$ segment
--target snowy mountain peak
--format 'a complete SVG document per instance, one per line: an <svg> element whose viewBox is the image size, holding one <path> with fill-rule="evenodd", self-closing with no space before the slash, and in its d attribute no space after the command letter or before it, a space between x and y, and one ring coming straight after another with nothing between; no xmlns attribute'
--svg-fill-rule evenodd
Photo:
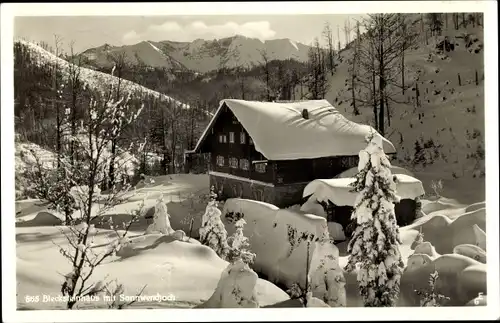
<svg viewBox="0 0 500 323"><path fill-rule="evenodd" d="M292 58L301 61L306 61L309 47L287 38L267 40L263 41L258 38L240 35L218 39L206 40L198 38L191 42L157 41L143 41L137 44L118 47L107 45L90 49L83 53L90 62L97 66L109 66L109 54L116 52L126 52L132 63L143 63L149 66L192 70L198 72L206 72L218 69L221 61L225 61L227 67L246 66L259 64L262 58L261 53L266 52L270 59L276 59L283 60Z"/></svg>

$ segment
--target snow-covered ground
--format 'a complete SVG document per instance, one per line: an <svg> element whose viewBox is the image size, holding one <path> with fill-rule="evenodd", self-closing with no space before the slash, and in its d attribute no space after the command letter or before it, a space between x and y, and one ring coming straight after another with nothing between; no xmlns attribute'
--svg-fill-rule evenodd
<svg viewBox="0 0 500 323"><path fill-rule="evenodd" d="M401 294L398 306L418 306L418 299L414 289L426 289L429 275L437 267L440 277L440 293L450 297L453 305L465 305L486 287L486 258L472 246L484 242L485 222L485 202L466 206L450 199L442 198L434 201L423 200L422 209L426 215L411 225L400 229L403 243L400 249L407 268L401 280ZM202 304L213 296L222 273L228 265L210 249L201 245L194 239L177 240L153 234L136 240L133 253L125 258L115 257L98 268L95 279L103 278L106 274L124 284L126 294L134 295L147 283L144 295L173 295L176 301L162 302L139 302L133 306L152 307L184 307L207 306ZM70 270L67 261L59 252L55 244L63 244L65 239L58 224L60 219L36 200L16 201L16 219L18 307L53 308L64 307L63 303L49 303L27 304L22 297L27 294L43 293L55 296L59 293L62 278L60 274ZM314 216L300 217L298 211L282 210L264 203L249 200L245 205L239 204L237 211L243 211L247 222L245 233L250 239L251 251L257 254L255 270L260 273L275 269L274 278L300 279L305 270L305 252L304 243L297 244L292 257L285 257L290 248L288 241L282 241L287 234L287 222L302 230L321 231L324 219ZM202 197L198 201L193 197L208 193L208 176L183 174L157 177L154 184L148 184L131 194L128 201L107 212L105 217L112 217L114 223L118 223L144 199L147 207L153 207L160 195L164 196L173 229L189 232L191 215L195 220L191 232L194 237L198 231L199 223L207 202ZM259 279L255 285L259 306L266 306L286 301L290 298L272 283ZM347 306L362 306L362 300L358 295L356 275L344 273L346 284ZM407 260L415 251L414 240L420 230L424 235L424 240L430 242L434 252L427 256L423 245L415 256ZM95 244L107 242L114 238L115 233L102 227ZM131 235L143 234L148 224L144 218L131 228ZM339 251L339 263L342 268L347 262L346 243L337 244ZM230 235L234 225L225 222ZM286 285L286 281L278 280L279 285ZM106 306L92 303L85 306ZM478 260L472 259L475 255L479 255ZM279 266L272 268L278 260ZM312 248L310 258L315 253ZM279 225L273 226L276 219Z"/></svg>

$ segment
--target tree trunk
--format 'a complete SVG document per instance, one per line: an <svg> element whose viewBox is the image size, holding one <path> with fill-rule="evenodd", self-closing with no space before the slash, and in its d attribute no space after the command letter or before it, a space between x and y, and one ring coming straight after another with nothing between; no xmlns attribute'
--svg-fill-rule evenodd
<svg viewBox="0 0 500 323"><path fill-rule="evenodd" d="M401 62L401 75L402 91L403 96L405 93L405 72L404 57L405 59L404 51L404 47L401 54L402 57Z"/></svg>
<svg viewBox="0 0 500 323"><path fill-rule="evenodd" d="M387 115L387 122L389 128L391 125L391 116L389 103L388 98L386 95L385 100Z"/></svg>
<svg viewBox="0 0 500 323"><path fill-rule="evenodd" d="M373 109L375 125L375 129L379 130L377 129L379 128L378 123L378 112L376 96L376 83L375 64L375 54L376 53L372 52L372 66L371 64L372 72L372 93L373 99L372 97L373 103Z"/></svg>
<svg viewBox="0 0 500 323"><path fill-rule="evenodd" d="M112 188L114 186L115 182L115 170L114 165L115 161L116 149L116 139L113 139L111 143L111 154L109 170L109 181L108 188Z"/></svg>
<svg viewBox="0 0 500 323"><path fill-rule="evenodd" d="M351 89L352 99L353 109L354 115L358 115L360 114L358 110L357 109L356 105L355 90L355 76L353 73L351 80Z"/></svg>
<svg viewBox="0 0 500 323"><path fill-rule="evenodd" d="M381 18L380 22L379 46L379 56L380 54L379 61L379 102L380 106L379 111L379 130L381 135L383 136L385 135L384 122L385 104L384 100L385 96L385 86L384 63L385 65L384 58L384 44L383 46L384 38L383 40L384 32L384 23Z"/></svg>

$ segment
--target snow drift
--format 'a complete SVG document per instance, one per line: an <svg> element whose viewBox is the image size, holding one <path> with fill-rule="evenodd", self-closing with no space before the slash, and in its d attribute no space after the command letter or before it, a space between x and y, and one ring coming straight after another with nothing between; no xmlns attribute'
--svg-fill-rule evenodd
<svg viewBox="0 0 500 323"><path fill-rule="evenodd" d="M173 237L158 234L135 238L125 257L111 257L95 270L90 282L95 282L105 278L116 279L125 286L124 295L134 296L146 285L142 295L174 295L175 301L170 302L153 303L137 302L136 306L165 307L193 307L201 304L210 298L215 291L222 273L229 264L217 256L213 250L198 243L178 241ZM60 294L61 277L58 272L69 272L70 264L54 246L53 242L62 245L67 242L61 230L70 230L64 227L31 227L33 228L16 228L17 279L18 307L27 306L38 309L49 309L64 308L64 303L25 303L24 295L43 294L55 296ZM285 292L267 281L258 278L255 288L257 301L262 307L289 299ZM112 230L101 230L94 240L95 244L106 244L109 240L109 236L117 236ZM94 302L86 305L96 308L106 305ZM96 253L102 249L97 248Z"/></svg>
<svg viewBox="0 0 500 323"><path fill-rule="evenodd" d="M246 199L228 199L224 206L223 212L225 216L223 220L229 233L235 230L226 215L237 212L242 213L247 223L244 229L244 233L249 239L251 252L257 253L253 268L266 276L271 281L290 287L295 283L305 287L308 266L314 288L312 291L314 296L326 301L330 306L343 306L343 290L345 282L338 264L338 249L329 241L329 237L326 219L313 215L288 209L280 209L273 205ZM325 281L331 282L330 288L327 287Z"/></svg>

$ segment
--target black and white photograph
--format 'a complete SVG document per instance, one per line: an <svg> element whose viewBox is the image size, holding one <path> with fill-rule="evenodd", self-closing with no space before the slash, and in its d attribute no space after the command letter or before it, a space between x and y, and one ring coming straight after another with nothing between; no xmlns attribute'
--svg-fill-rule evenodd
<svg viewBox="0 0 500 323"><path fill-rule="evenodd" d="M498 37L497 4L493 1L337 2L14 4L2 5L2 270L3 294L9 322L199 320L375 320L404 319L499 319L498 256ZM383 307L385 312L371 312L370 307Z"/></svg>

